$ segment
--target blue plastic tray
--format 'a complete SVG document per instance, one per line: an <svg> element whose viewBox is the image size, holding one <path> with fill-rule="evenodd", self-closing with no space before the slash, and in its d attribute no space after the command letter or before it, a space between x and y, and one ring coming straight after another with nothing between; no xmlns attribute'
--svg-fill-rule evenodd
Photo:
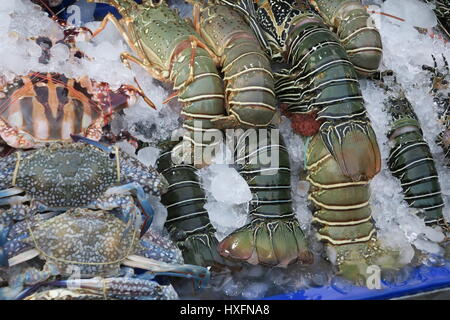
<svg viewBox="0 0 450 320"><path fill-rule="evenodd" d="M410 272L409 279L401 283L395 283L381 282L382 289L369 289L365 287L361 287L348 285L340 285L339 280L335 281L336 285L307 289L292 293L267 297L264 299L271 300L287 300L291 299L300 300L356 300L379 299L388 299L420 294L446 288L450 288L450 262L441 267L433 267L423 266L415 268ZM97 4L93 16L90 20L101 20L107 13L112 12L117 18L121 18L116 9L106 4ZM82 0L74 3L74 0L65 0L61 6L67 6L75 4L81 7L88 5L94 5ZM67 12L64 10L60 12L61 19L67 18ZM82 21L83 23L89 21Z"/></svg>
<svg viewBox="0 0 450 320"><path fill-rule="evenodd" d="M302 290L292 293L267 297L266 300L286 300L290 299L301 300L359 300L390 299L430 292L441 289L450 288L450 263L440 267L433 267L423 266L412 269L409 274L409 278L405 281L396 283L382 282L381 285L382 289L369 289L365 287L361 287L349 285L339 285L340 280L335 281L336 285L313 288Z"/></svg>

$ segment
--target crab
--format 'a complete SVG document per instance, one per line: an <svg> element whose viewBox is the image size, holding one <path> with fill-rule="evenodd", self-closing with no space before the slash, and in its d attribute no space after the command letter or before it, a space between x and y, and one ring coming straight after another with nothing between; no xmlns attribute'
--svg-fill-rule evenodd
<svg viewBox="0 0 450 320"><path fill-rule="evenodd" d="M42 286L51 287L67 287L72 288L76 285L80 292L86 291L113 298L153 298L165 298L160 294L164 293L169 298L175 298L173 289L165 289L151 279L158 275L166 275L193 279L200 288L208 282L209 272L206 268L183 264L181 253L168 238L149 230L140 239L139 231L127 215L120 211L95 210L76 208L55 216L51 214L38 215L18 223L13 227L5 245L10 267L15 267L37 257L45 261L44 268L26 268L16 276L10 279L10 285L7 289L0 291L0 298L11 298L11 292L17 292L24 286L32 286L18 296L22 297ZM144 274L138 275L134 274L133 268L148 270ZM47 281L58 275L66 280Z"/></svg>
<svg viewBox="0 0 450 320"><path fill-rule="evenodd" d="M143 210L145 217L142 229L143 234L151 224L153 210L146 195L151 194L158 196L166 191L168 186L166 179L157 172L154 168L145 166L141 162L122 152L116 147L107 146L83 137L72 137L79 142L65 143L55 143L42 148L20 152L16 152L0 160L0 206L9 205L9 208L0 214L0 225L3 229L0 233L6 233L14 221L22 220L26 217L43 211L64 211L70 208L87 207L108 210L115 208L120 208L129 215L133 214L134 199L131 194L137 198L138 204ZM3 259L0 253L0 264Z"/></svg>
<svg viewBox="0 0 450 320"><path fill-rule="evenodd" d="M24 76L18 76L10 83L0 87L0 136L10 147L26 149L37 147L49 142L70 141L72 135L82 135L97 141L102 137L102 128L111 121L113 114L135 103L139 95L153 108L157 107L147 98L141 89L128 85L122 85L119 89L112 91L108 83L91 80L86 76L79 79L67 78L64 74L35 72Z"/></svg>

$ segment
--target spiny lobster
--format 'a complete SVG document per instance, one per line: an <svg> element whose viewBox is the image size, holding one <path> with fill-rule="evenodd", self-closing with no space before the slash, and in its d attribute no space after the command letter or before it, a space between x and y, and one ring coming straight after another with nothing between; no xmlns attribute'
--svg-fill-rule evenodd
<svg viewBox="0 0 450 320"><path fill-rule="evenodd" d="M366 9L359 0L308 0L310 2L328 25L336 32L340 40L356 70L361 76L367 76L377 71L381 62L383 50L380 34L370 17Z"/></svg>
<svg viewBox="0 0 450 320"><path fill-rule="evenodd" d="M410 207L415 208L419 210L419 215L425 218L425 222L429 225L437 225L446 226L443 215L442 210L444 206L438 174L436 169L435 162L428 143L425 141L419 120L412 106L401 87L394 78L391 82L384 75L383 82L383 86L386 90L389 96L385 101L388 113L391 119L389 132L387 134L389 139L394 143L387 161L392 174L400 180L404 194L404 198Z"/></svg>
<svg viewBox="0 0 450 320"><path fill-rule="evenodd" d="M236 230L222 240L219 246L222 255L234 260L245 261L251 264L259 264L274 267L285 267L290 264L298 262L305 264L313 263L313 256L308 247L308 243L293 210L291 194L291 175L289 155L285 146L284 142L277 129L270 128L257 130L249 129L238 135L236 145L234 149L238 172L247 181L253 196L249 206L249 216L251 220L248 224Z"/></svg>
<svg viewBox="0 0 450 320"><path fill-rule="evenodd" d="M224 265L230 265L230 263L221 257L217 249L218 241L215 235L215 230L210 221L208 213L204 206L206 202L206 196L197 175L197 170L194 166L187 164L175 164L172 160L172 151L176 142L171 143L163 143L163 150L157 161L157 170L165 177L169 184L167 192L161 197L161 201L166 207L168 211L168 216L165 224L170 234L172 239L182 251L184 262L202 266L211 266L216 268L220 268Z"/></svg>
<svg viewBox="0 0 450 320"><path fill-rule="evenodd" d="M274 89L274 81L269 59L264 53L253 31L246 23L242 16L232 9L226 6L218 4L213 1L202 3L198 1L190 0L194 5L194 25L197 31L216 55L215 59L223 74L225 89L226 106L229 116L212 120L217 125L222 123L221 127L265 127L271 123L276 110L276 99Z"/></svg>
<svg viewBox="0 0 450 320"><path fill-rule="evenodd" d="M356 72L339 40L323 23L321 19L312 12L312 8L305 2L298 3L294 0L282 1L259 1L256 10L251 1L243 0L237 4L226 0L222 0L243 13L249 20L260 40L272 58L286 62L291 67L275 73L275 90L280 101L286 104L288 113L304 115L317 112L316 121L321 122L320 133L327 148L339 164L343 173L356 181L365 176L371 178L380 170L381 158L375 134L367 116Z"/></svg>
<svg viewBox="0 0 450 320"><path fill-rule="evenodd" d="M242 13L248 20L266 51L273 59L288 64L288 68L275 73L275 90L281 102L287 104L288 112L303 115L317 114L314 120L321 123L318 133L312 132L308 145L306 164L309 171L308 178L311 184L310 197L316 222L321 226L318 233L321 240L331 249L337 251L337 262L341 274L353 279L360 279L367 276L366 267L375 261L379 262L382 268L396 268L398 254L389 252L384 253L377 240L369 203L369 180L380 171L381 158L375 134L366 113L356 71L340 41L313 11L309 3L305 1L279 0L253 2L244 0L237 2L221 0Z"/></svg>
<svg viewBox="0 0 450 320"><path fill-rule="evenodd" d="M173 83L175 92L166 101L177 96L179 101L184 104L182 115L186 117L183 127L188 131L183 140L190 145L202 149L214 147L217 138L222 136L221 131L215 128L211 120L225 115L224 102L224 91L221 77L218 73L211 50L206 46L190 24L179 17L178 13L170 9L165 1L157 0L144 0L139 4L133 0L87 0L90 2L105 3L117 8L122 17L119 21L111 12L105 17L99 29L94 32L93 37L100 33L106 26L108 22L113 23L129 46L138 56L138 58L127 52L121 54L122 60L128 67L130 62L138 64L157 80ZM208 163L209 159L196 159L190 159L200 166ZM194 152L194 156L198 154Z"/></svg>

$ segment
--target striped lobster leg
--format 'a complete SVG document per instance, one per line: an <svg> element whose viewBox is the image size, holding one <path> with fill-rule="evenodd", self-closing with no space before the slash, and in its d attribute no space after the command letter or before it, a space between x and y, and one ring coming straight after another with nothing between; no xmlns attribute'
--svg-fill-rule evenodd
<svg viewBox="0 0 450 320"><path fill-rule="evenodd" d="M306 114L317 113L316 121L321 122L320 131L324 144L338 163L343 173L355 181L372 178L379 172L381 164L381 158L375 134L367 117L365 108L356 72L339 40L315 15L308 14L300 17L290 33L286 42L287 52L286 59L292 68L275 74L276 78L275 88L280 101L288 105L288 112L294 114Z"/></svg>
<svg viewBox="0 0 450 320"><path fill-rule="evenodd" d="M392 96L385 102L391 117L391 127L387 137L394 143L389 155L388 162L389 168L393 175L400 180L404 194L404 198L410 207L415 208L419 210L419 215L425 218L425 222L430 225L446 225L442 211L444 204L437 172L434 160L428 144L424 139L419 121L410 103L403 94Z"/></svg>
<svg viewBox="0 0 450 320"><path fill-rule="evenodd" d="M334 30L339 37L350 59L359 75L363 76L367 76L377 71L381 62L383 49L382 48L382 43L380 34L360 0L308 0L310 2L328 25Z"/></svg>
<svg viewBox="0 0 450 320"><path fill-rule="evenodd" d="M217 57L216 59L222 72L225 86L225 97L228 116L212 119L215 124L222 127L241 127L245 128L264 127L270 124L275 113L276 99L274 89L274 82L269 59L263 51L251 28L247 24L241 15L232 9L224 5L208 3L203 5L199 2L190 1L194 3L194 24L198 32Z"/></svg>
<svg viewBox="0 0 450 320"><path fill-rule="evenodd" d="M296 262L307 264L312 263L313 259L312 253L308 249L307 241L293 210L292 206L289 156L283 141L277 130L269 129L262 129L256 130L250 129L245 131L238 137L235 150L236 161L239 172L248 183L253 196L249 206L250 223L236 230L226 237L219 245L221 254L234 260L243 261L252 264L259 264L269 266L283 267Z"/></svg>
<svg viewBox="0 0 450 320"><path fill-rule="evenodd" d="M218 242L214 234L215 230L210 221L207 210L204 207L206 199L205 193L200 184L197 174L197 169L193 166L186 164L177 165L172 162L171 153L173 146L169 146L164 149L157 161L157 170L166 178L169 183L168 191L161 197L161 201L166 207L168 211L168 216L165 225L169 231L172 239L182 251L185 263L203 266L213 266L218 267L232 264L220 256L217 250Z"/></svg>
<svg viewBox="0 0 450 320"><path fill-rule="evenodd" d="M398 253L385 251L380 246L376 237L376 232L369 203L370 193L368 180L353 181L342 172L339 165L329 152L319 134L310 138L307 148L306 167L308 171L307 180L310 184L309 198L313 212L313 222L318 228L317 238L325 243L331 256L335 256L335 263L338 267L339 274L357 282L361 282L368 276L367 272L370 265L377 265L383 269L397 269Z"/></svg>

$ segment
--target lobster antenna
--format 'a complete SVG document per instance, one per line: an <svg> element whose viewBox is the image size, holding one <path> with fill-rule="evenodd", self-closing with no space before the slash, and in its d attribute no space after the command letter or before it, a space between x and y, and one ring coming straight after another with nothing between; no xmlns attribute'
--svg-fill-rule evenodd
<svg viewBox="0 0 450 320"><path fill-rule="evenodd" d="M134 80L139 90L139 93L146 103L152 108L156 110L157 109L155 104L150 100L144 92L139 83L136 77L134 77Z"/></svg>
<svg viewBox="0 0 450 320"><path fill-rule="evenodd" d="M398 17L394 15L389 14L381 11L370 10L369 11L367 6L365 6L366 10L368 13L372 13L381 15L395 19L399 20L400 21L405 22L406 20L402 18Z"/></svg>

